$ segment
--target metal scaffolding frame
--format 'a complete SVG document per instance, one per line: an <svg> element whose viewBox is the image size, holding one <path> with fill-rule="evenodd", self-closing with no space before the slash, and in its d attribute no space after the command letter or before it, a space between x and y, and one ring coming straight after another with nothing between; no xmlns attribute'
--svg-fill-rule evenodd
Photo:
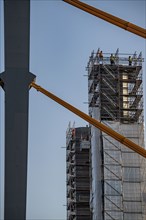
<svg viewBox="0 0 146 220"><path fill-rule="evenodd" d="M131 150L127 149L116 141L111 138L103 133L102 134L103 144L104 164L103 162L104 172L104 214L105 220L113 219L120 220L129 220L131 219L136 220L140 220L144 219L143 206L144 205L143 200L143 193L141 188L144 183L144 178L142 174L142 166L141 162L142 158L137 154ZM133 126L133 124L123 124L121 125L118 121L113 124L108 122L110 126L123 133L132 139L134 139L136 142L139 141L139 132L142 126L139 124Z"/></svg>
<svg viewBox="0 0 146 220"><path fill-rule="evenodd" d="M89 220L91 219L91 215L89 203L90 197L90 189L89 168L89 150L90 146L89 137L89 127L82 127L78 128L70 127L70 124L69 126L66 133L66 145L67 149L66 153L67 169L67 220Z"/></svg>
<svg viewBox="0 0 146 220"><path fill-rule="evenodd" d="M125 54L120 55L117 49L115 56L115 65L110 65L110 54L106 53L102 60L93 52L92 53L87 66L88 74L88 85L89 103L89 107L99 107L101 110L101 120L119 120L123 123L129 123L143 120L142 119L143 105L143 101L142 96L143 98L142 75L142 64L143 60L141 52L138 57L135 52L132 56L133 64L129 67L128 60L128 55L123 55Z"/></svg>
<svg viewBox="0 0 146 220"><path fill-rule="evenodd" d="M141 52L138 57L136 53L132 54L120 54L118 48L114 56L114 65L110 61L110 57L111 53L105 53L101 59L99 56L99 48L97 53L92 52L87 66L88 76L88 88L89 112L90 116L94 117L114 130L115 130L144 147L144 140L143 135L144 133L142 129L143 125L143 94L142 71L142 64L143 60ZM91 177L95 188L91 189L93 194L91 200L96 200L92 202L93 215L93 219L108 220L141 220L146 219L144 211L146 204L145 194L146 190L145 183L146 183L144 174L145 162L139 155L131 150L126 148L115 140L103 132L99 132L97 136L95 137L93 130L96 129L91 126L92 130L91 139L91 149L93 146L92 152L96 152L98 147L100 155L97 159L100 162L96 162L91 154ZM96 187L102 190L102 196L96 198ZM132 56L132 65L129 65L129 56ZM101 207L96 208L98 203L102 203ZM97 171L99 175L95 175Z"/></svg>

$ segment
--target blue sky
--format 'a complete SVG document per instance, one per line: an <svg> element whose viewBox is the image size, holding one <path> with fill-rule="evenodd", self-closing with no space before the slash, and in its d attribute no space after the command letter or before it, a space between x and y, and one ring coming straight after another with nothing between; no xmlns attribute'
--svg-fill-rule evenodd
<svg viewBox="0 0 146 220"><path fill-rule="evenodd" d="M142 51L144 59L146 55L146 41L142 38L101 20L59 0L32 0L31 5L30 55L30 71L37 76L36 83L47 89L86 113L88 113L88 105L83 103L88 101L88 84L86 74L86 68L89 57L92 51L97 50L99 46L104 53L115 53L118 47L121 53L134 53L136 50L138 54ZM66 146L66 131L69 121L74 122L76 126L86 126L87 123L46 97L32 89L30 91L29 118L29 137L28 172L27 214L27 219L45 219L47 220L60 219L66 220L66 152L64 147ZM146 29L146 1L140 0L123 1L99 0L86 1L85 2L96 7L126 20ZM3 195L3 168L4 146L4 124L3 120L4 116L4 91L0 89L0 157L0 169L1 189L0 196ZM0 1L0 72L4 71L3 50L3 5L1 0ZM3 196L1 196L0 217L3 220ZM144 86L146 85L144 75ZM144 64L144 70L146 69Z"/></svg>

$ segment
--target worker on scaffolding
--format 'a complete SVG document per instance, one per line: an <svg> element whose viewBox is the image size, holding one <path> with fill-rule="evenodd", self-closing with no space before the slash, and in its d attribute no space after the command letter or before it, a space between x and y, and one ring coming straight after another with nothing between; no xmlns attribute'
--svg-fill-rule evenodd
<svg viewBox="0 0 146 220"><path fill-rule="evenodd" d="M99 48L96 53L96 57L99 58L100 50Z"/></svg>
<svg viewBox="0 0 146 220"><path fill-rule="evenodd" d="M133 65L132 64L132 57L130 55L128 59L129 63L129 66Z"/></svg>
<svg viewBox="0 0 146 220"><path fill-rule="evenodd" d="M73 127L72 132L72 140L75 136L75 129Z"/></svg>
<svg viewBox="0 0 146 220"><path fill-rule="evenodd" d="M95 58L95 64L98 64L99 60L99 54L100 50L98 49L96 53L96 58L95 56L96 60Z"/></svg>
<svg viewBox="0 0 146 220"><path fill-rule="evenodd" d="M104 63L103 62L103 55L102 51L99 52L99 56L100 64Z"/></svg>
<svg viewBox="0 0 146 220"><path fill-rule="evenodd" d="M110 60L111 65L114 65L115 63L115 56L112 54L111 53Z"/></svg>

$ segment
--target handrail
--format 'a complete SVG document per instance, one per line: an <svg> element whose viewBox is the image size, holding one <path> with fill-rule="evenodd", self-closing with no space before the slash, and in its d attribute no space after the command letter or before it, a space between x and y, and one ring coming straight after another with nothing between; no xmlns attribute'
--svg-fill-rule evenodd
<svg viewBox="0 0 146 220"><path fill-rule="evenodd" d="M146 150L140 146L128 139L122 135L120 134L108 127L91 117L86 114L73 106L70 104L66 102L50 92L46 90L40 86L33 82L30 86L34 88L53 100L59 104L63 106L70 111L74 113L97 128L99 129L121 143L137 153L146 158Z"/></svg>

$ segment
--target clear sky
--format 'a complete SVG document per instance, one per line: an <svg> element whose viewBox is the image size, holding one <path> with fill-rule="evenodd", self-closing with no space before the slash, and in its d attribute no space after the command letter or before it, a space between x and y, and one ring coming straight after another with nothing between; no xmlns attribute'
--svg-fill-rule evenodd
<svg viewBox="0 0 146 220"><path fill-rule="evenodd" d="M36 83L47 89L86 113L88 113L88 105L83 103L88 101L88 84L86 68L89 57L92 51L96 51L99 47L104 53L115 53L118 47L120 53L134 53L136 50L138 54L142 51L144 59L146 55L146 41L142 38L117 27L82 11L60 0L32 0L31 3L30 58L30 71L37 76ZM74 120L76 126L86 126L87 123L75 115L41 94L37 92L32 88L30 92L29 117L29 136L28 169L27 213L27 220L45 220L66 219L66 151L64 147L66 146L66 131L69 121L73 124ZM121 1L117 0L86 0L85 2L96 7L126 20L146 29L146 1L142 0ZM3 196L4 138L4 92L0 88L0 185L0 193L1 197L0 204L0 219L3 219ZM3 48L3 1L0 0L0 72L4 71ZM144 74L144 87L146 86ZM144 62L144 70L146 69Z"/></svg>

